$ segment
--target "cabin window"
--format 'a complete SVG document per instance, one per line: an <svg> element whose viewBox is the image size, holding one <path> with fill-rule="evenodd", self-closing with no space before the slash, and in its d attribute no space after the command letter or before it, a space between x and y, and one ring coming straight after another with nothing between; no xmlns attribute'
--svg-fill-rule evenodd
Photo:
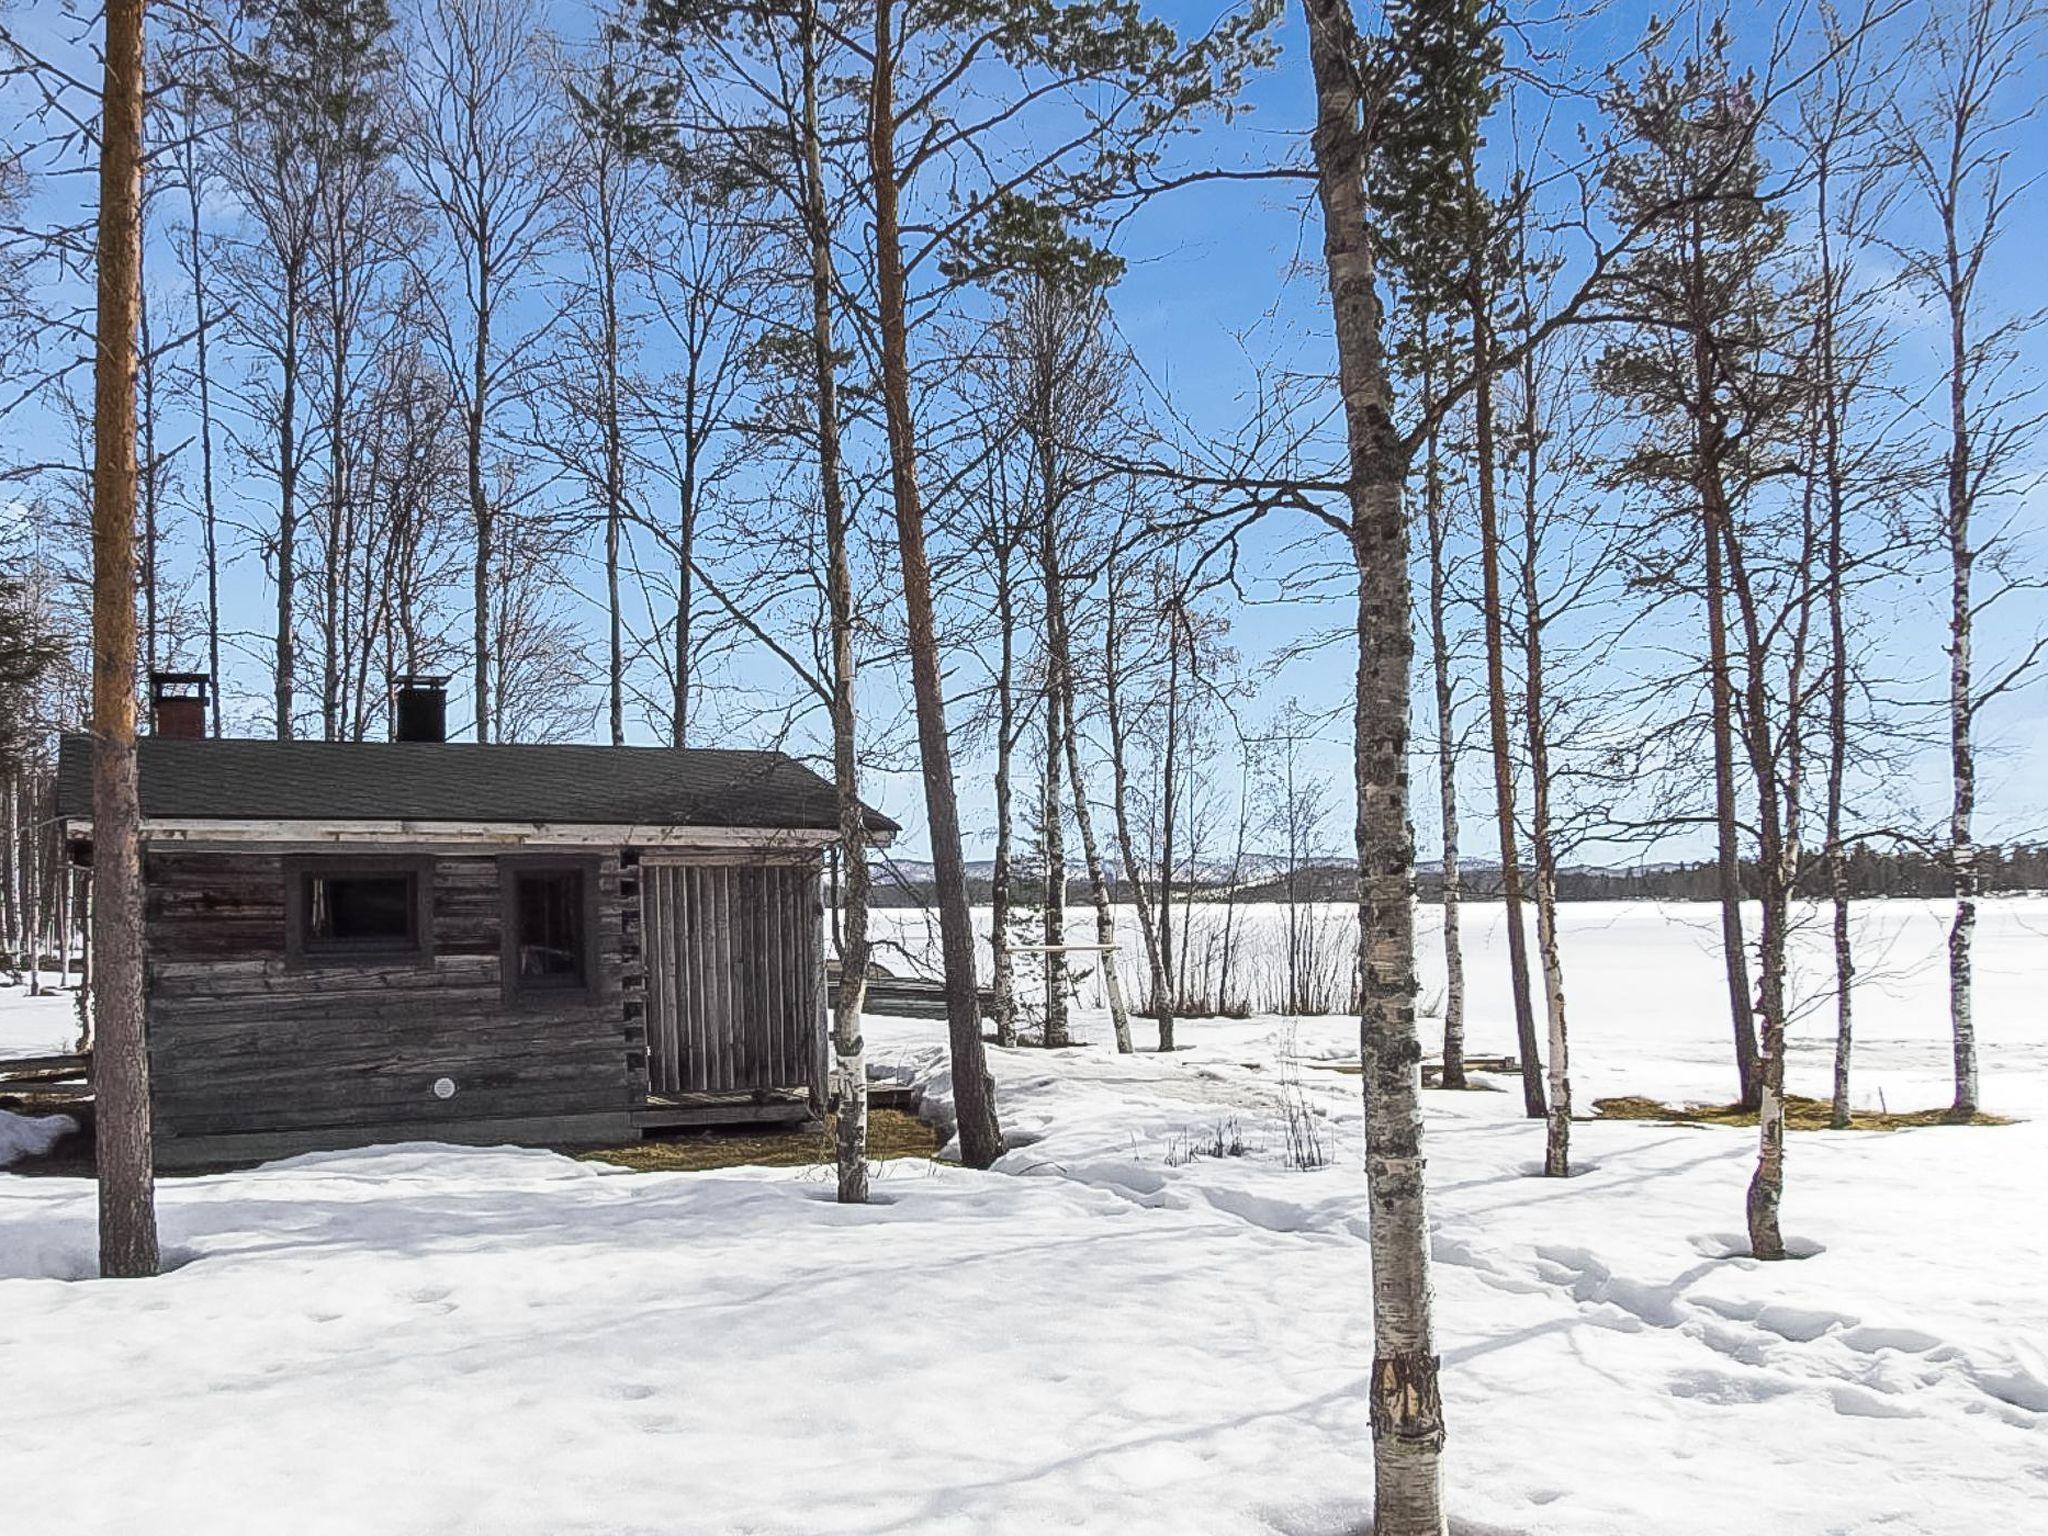
<svg viewBox="0 0 2048 1536"><path fill-rule="evenodd" d="M415 880L410 874L308 875L306 939L310 947L397 947L409 944L414 937Z"/></svg>
<svg viewBox="0 0 2048 1536"><path fill-rule="evenodd" d="M298 964L391 958L424 960L429 954L431 863L425 859L306 858L287 861L288 956Z"/></svg>
<svg viewBox="0 0 2048 1536"><path fill-rule="evenodd" d="M595 870L583 862L528 862L507 860L505 871L506 964L508 989L517 992L587 988L590 982Z"/></svg>

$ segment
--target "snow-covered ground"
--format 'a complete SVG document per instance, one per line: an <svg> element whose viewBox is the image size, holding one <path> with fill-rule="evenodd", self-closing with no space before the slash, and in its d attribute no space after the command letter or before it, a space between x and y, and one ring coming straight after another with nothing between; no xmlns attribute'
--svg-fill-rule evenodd
<svg viewBox="0 0 2048 1536"><path fill-rule="evenodd" d="M0 1059L53 1055L76 1049L79 1031L75 992L51 988L32 998L23 986L0 987Z"/></svg>
<svg viewBox="0 0 2048 1536"><path fill-rule="evenodd" d="M1561 946L1580 1099L1622 1091L1723 1102L1736 1096L1717 906L1704 902L1588 902L1560 907ZM1859 976L1854 998L1858 1055L1853 1097L1858 1108L1902 1108L1946 1103L1953 1092L1946 1010L1948 905L1903 900L1859 904L1852 924ZM1977 1028L1985 1060L1987 1108L2048 1115L2048 1025L2042 989L2048 986L2048 898L2008 898L1981 902L1975 955ZM1803 907L1796 915L1792 952L1791 1090L1824 1097L1831 1091L1834 1015L1832 942L1825 909ZM1502 906L1467 902L1460 925L1467 978L1467 1050L1505 1056L1515 1051ZM1277 977L1282 963L1284 908L1267 904L1236 909L1238 974L1254 992ZM936 922L921 909L879 909L875 926L891 965L936 973ZM1441 909L1429 904L1416 912L1425 1046L1439 1046L1443 967ZM1183 952L1212 959L1219 947L1223 908L1197 905ZM1140 996L1144 961L1131 908L1117 919L1128 995ZM1316 908L1311 922L1325 945L1349 943L1355 908ZM1084 905L1070 909L1069 943L1093 943L1094 913ZM1753 903L1746 908L1747 931L1754 936L1761 916ZM1101 1002L1093 975L1083 985L1084 1000ZM1198 1020L1180 1034L1200 1040L1209 1026ZM1340 1049L1355 1056L1356 1042L1345 1025Z"/></svg>
<svg viewBox="0 0 2048 1536"><path fill-rule="evenodd" d="M1360 1532L1369 1519L1367 1242L1356 1077L1287 1061L1356 1051L1345 1019L1185 1024L1186 1051L1121 1059L1105 1049L993 1053L1012 1150L994 1173L888 1164L873 1208L838 1209L815 1172L626 1175L536 1152L409 1147L322 1156L161 1186L162 1228L179 1269L155 1282L91 1282L90 1186L0 1174L1 1371L15 1405L0 1440L7 1532L615 1533L670 1532ZM2048 1170L2048 1029L2039 1006L2048 903L1987 903L1980 1004L1990 1104L2033 1119L2015 1126L1793 1137L1785 1225L1806 1259L1768 1267L1739 1256L1749 1133L1598 1122L1574 1130L1585 1173L1565 1183L1531 1178L1541 1141L1511 1092L1428 1096L1430 1176L1455 1528L1481 1533L2020 1532L2048 1502L2048 1239L2038 1191ZM1576 908L1566 910L1583 1101L1610 1090L1726 1096L1710 931L1698 909ZM1865 1004L1862 1064L1894 1109L1944 1101L1939 927L1924 909L1897 908L1884 937L1890 975ZM874 1057L906 1078L940 1072L939 1025L872 1019ZM1285 1164L1282 1099L1297 1074L1335 1160L1311 1173ZM1474 1050L1509 1043L1476 908ZM1186 1148L1234 1121L1247 1155L1185 1160ZM1820 1090L1826 1055L1805 1044L1793 1086Z"/></svg>

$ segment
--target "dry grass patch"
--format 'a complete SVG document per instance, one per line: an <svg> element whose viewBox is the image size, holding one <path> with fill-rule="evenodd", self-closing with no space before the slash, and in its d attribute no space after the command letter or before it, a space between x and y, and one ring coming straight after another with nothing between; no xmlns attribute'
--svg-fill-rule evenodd
<svg viewBox="0 0 2048 1536"><path fill-rule="evenodd" d="M638 1171L705 1171L744 1166L810 1166L834 1163L833 1124L829 1119L824 1127L762 1134L713 1130L645 1140L613 1147L581 1150L573 1154L580 1160L600 1161ZM932 1125L899 1110L875 1109L870 1111L868 1153L871 1160L935 1157L939 1142Z"/></svg>
<svg viewBox="0 0 2048 1536"><path fill-rule="evenodd" d="M1598 1099L1594 1102L1595 1118L1653 1121L1680 1124L1756 1127L1758 1113L1735 1104L1710 1105L1692 1104L1675 1106L1648 1096L1628 1095ZM2015 1124L2010 1118L1979 1112L1965 1120L1955 1117L1947 1107L1912 1111L1852 1110L1848 1130L1889 1131L1912 1128L1961 1125L1992 1126ZM1811 1131L1832 1129L1830 1102L1798 1095L1786 1096L1786 1124L1790 1130Z"/></svg>

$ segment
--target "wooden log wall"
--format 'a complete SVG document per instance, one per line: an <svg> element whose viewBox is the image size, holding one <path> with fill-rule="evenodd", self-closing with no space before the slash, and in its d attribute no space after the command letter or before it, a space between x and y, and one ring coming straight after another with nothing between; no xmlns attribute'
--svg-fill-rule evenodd
<svg viewBox="0 0 2048 1536"><path fill-rule="evenodd" d="M507 997L501 980L501 873L496 856L418 849L432 854L432 947L428 959L287 959L284 853L153 849L146 857L150 1050L158 1135L166 1138L417 1124L424 1136L436 1122L627 1115L636 1099L631 1059L641 1027L626 1005L625 895L632 883L615 850L598 857L595 962L588 989ZM445 1077L455 1084L452 1098L436 1098L434 1084Z"/></svg>
<svg viewBox="0 0 2048 1536"><path fill-rule="evenodd" d="M824 1013L819 867L815 860L787 863L649 860L639 865L640 933L645 974L645 1017L649 1090L659 1094L820 1087Z"/></svg>

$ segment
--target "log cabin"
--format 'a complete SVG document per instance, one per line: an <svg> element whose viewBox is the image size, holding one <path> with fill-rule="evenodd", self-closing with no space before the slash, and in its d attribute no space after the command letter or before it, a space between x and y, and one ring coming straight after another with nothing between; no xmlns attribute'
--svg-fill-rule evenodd
<svg viewBox="0 0 2048 1536"><path fill-rule="evenodd" d="M153 678L153 732L138 743L145 897L146 1017L157 1162L163 1168L260 1160L310 1150L415 1140L560 1145L609 1143L672 1127L811 1118L824 1108L827 1042L820 864L838 829L833 787L781 752L447 742L441 679L399 679L391 742L334 742L207 738L203 676ZM58 812L74 861L90 864L91 739L74 735L60 744ZM870 840L886 844L897 824L867 810Z"/></svg>

